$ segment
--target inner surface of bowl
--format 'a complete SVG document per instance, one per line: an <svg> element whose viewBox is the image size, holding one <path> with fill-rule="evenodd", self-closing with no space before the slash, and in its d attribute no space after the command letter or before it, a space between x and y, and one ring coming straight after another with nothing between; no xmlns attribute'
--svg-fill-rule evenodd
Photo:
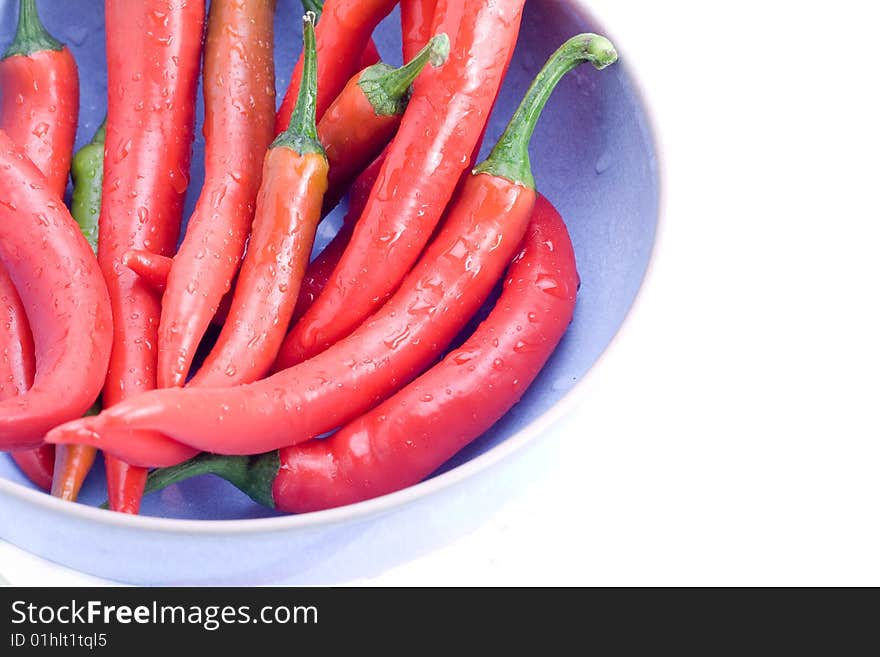
<svg viewBox="0 0 880 657"><path fill-rule="evenodd" d="M600 73L585 65L563 80L543 115L534 136L531 157L538 189L559 208L572 234L582 283L573 323L558 349L524 398L503 419L441 469L441 473L483 455L542 416L581 380L615 335L633 301L646 270L654 238L658 212L658 184L654 146L646 113L626 66L626 50L622 50L622 63ZM580 5L560 0L534 0L526 4L520 39L486 135L484 155L494 143L532 79L551 52L567 38L580 31L599 31ZM104 116L106 104L106 68L103 33L103 3L96 0L72 3L61 0L41 0L40 14L49 31L72 49L80 70L81 104L77 147L88 141ZM182 483L145 499L141 514L173 518L210 519L242 519L274 515L225 483L212 477ZM276 17L276 83L279 101L283 94L301 44L299 0L279 0ZM396 11L378 29L375 41L387 62L400 64L399 18ZM192 210L203 180L202 100L199 92L198 121L186 215ZM80 502L95 506L106 499L102 467L98 465L83 487ZM10 42L16 20L17 2L0 0L0 43ZM6 454L0 457L0 478L31 487ZM322 248L339 226L344 208L340 208L319 230L316 249Z"/></svg>

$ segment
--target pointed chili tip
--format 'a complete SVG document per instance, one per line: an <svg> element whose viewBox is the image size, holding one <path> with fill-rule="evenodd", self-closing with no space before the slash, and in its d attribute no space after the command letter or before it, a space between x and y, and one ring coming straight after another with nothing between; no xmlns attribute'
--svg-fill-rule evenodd
<svg viewBox="0 0 880 657"><path fill-rule="evenodd" d="M91 429L89 429L84 420L76 420L50 430L45 437L45 442L52 444L57 444L61 445L68 444L80 444L86 436L98 435Z"/></svg>
<svg viewBox="0 0 880 657"><path fill-rule="evenodd" d="M618 59L618 54L615 48L609 39L601 35L593 34L587 34L588 42L586 47L586 51L591 57L591 63L597 70L601 70L615 63Z"/></svg>
<svg viewBox="0 0 880 657"><path fill-rule="evenodd" d="M304 14L303 19L303 25L310 24L314 25L317 20L317 15L315 11L309 10Z"/></svg>

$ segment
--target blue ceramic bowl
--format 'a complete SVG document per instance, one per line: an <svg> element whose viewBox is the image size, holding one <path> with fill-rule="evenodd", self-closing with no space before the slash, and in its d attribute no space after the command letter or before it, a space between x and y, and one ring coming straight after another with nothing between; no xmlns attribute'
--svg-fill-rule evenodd
<svg viewBox="0 0 880 657"><path fill-rule="evenodd" d="M84 485L80 504L63 503L33 489L8 457L0 454L0 537L34 553L78 570L121 581L147 584L304 582L325 583L372 574L430 548L438 541L477 523L503 492L503 468L492 468L492 478L481 475L543 432L575 403L578 384L618 331L634 299L647 268L657 225L659 193L656 154L649 120L622 51L622 63L600 73L585 65L563 80L540 122L533 141L532 158L538 188L559 208L572 233L583 283L574 320L560 346L523 400L500 422L427 481L397 493L348 507L297 516L281 516L260 507L221 480L201 477L145 499L140 517L129 517L93 508L105 499L103 472L98 466ZM578 1L532 0L526 4L521 37L485 141L492 145L536 72L559 43L579 31L603 32ZM106 90L102 2L39 1L40 13L50 32L70 46L79 64L82 93L78 145L88 140L104 115ZM276 22L276 71L280 99L300 46L299 1L279 0ZM399 63L400 48L396 12L377 31L378 48L390 62ZM191 211L202 184L204 140L196 139L187 209ZM14 31L17 1L0 0L0 43L8 43ZM326 243L340 220L322 224L317 247Z"/></svg>

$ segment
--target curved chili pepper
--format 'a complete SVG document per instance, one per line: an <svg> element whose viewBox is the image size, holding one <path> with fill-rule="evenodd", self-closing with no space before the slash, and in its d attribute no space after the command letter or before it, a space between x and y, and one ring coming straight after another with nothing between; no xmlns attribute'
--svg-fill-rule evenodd
<svg viewBox="0 0 880 657"><path fill-rule="evenodd" d="M326 288L284 341L276 367L287 367L308 359L352 332L387 299L419 257L449 201L486 122L517 37L524 0L461 0L438 0L434 31L450 36L450 58L444 66L426 71L412 96L371 197L356 227L351 241Z"/></svg>
<svg viewBox="0 0 880 657"><path fill-rule="evenodd" d="M100 219L98 258L109 289L114 322L114 345L102 401L108 407L138 392L155 388L160 301L157 294L121 263L124 252L134 247L169 256L176 246L188 180L205 8L204 0L177 2L170 0L107 0L105 7L106 43L108 71L108 108L104 178ZM112 509L136 513L146 472L107 458L107 475Z"/></svg>
<svg viewBox="0 0 880 657"><path fill-rule="evenodd" d="M25 393L32 383L35 369L33 340L25 311L17 292L4 267L0 266L0 402L4 399ZM34 449L14 451L10 455L15 463L33 483L42 488L48 490L52 480L52 465L55 449L52 445L44 445Z"/></svg>
<svg viewBox="0 0 880 657"><path fill-rule="evenodd" d="M328 196L324 207L334 207L354 177L381 152L397 130L411 93L411 86L429 61L433 67L441 66L449 56L449 39L444 33L434 36L404 67L394 68L381 62L369 67L352 77L324 114L318 125L318 137L325 149L329 165Z"/></svg>
<svg viewBox="0 0 880 657"><path fill-rule="evenodd" d="M613 48L606 38L588 34L571 38L551 58L536 79L489 158L467 180L442 229L392 298L354 333L308 361L252 384L230 388L210 389L197 388L157 390L145 393L95 417L76 421L54 431L46 438L53 443L97 441L109 450L124 450L138 429L156 430L197 449L223 454L247 454L266 451L310 439L357 417L417 375L439 355L486 299L522 239L534 204L535 192L528 157L528 145L534 126L553 88L567 71L586 61L601 69L617 59Z"/></svg>
<svg viewBox="0 0 880 657"><path fill-rule="evenodd" d="M47 186L46 179L4 131L0 130L0 249L0 258L20 295L34 338L36 365L33 386L23 394L0 402L0 449L27 449L39 446L45 433L52 427L82 414L96 398L103 382L109 355L112 330L107 290L92 252L63 203Z"/></svg>
<svg viewBox="0 0 880 657"><path fill-rule="evenodd" d="M210 4L204 59L203 87L205 107L205 182L183 240L168 273L159 328L157 383L159 387L181 386L185 381L197 348L241 262L254 214L254 206L260 184L262 158L273 137L275 105L273 49L274 2L242 2L235 0L219 0Z"/></svg>
<svg viewBox="0 0 880 657"><path fill-rule="evenodd" d="M316 104L316 118L319 122L326 109L339 94L347 82L356 72L371 38L372 32L381 20L390 13L399 0L326 0L316 32L316 43L318 63L317 77L319 94ZM303 64L302 54L293 72L286 94L276 115L275 126L276 135L282 133L289 125L301 83Z"/></svg>
<svg viewBox="0 0 880 657"><path fill-rule="evenodd" d="M400 0L400 11L402 34L403 60L408 62L426 44L431 35L434 17L435 7L438 0Z"/></svg>
<svg viewBox="0 0 880 657"><path fill-rule="evenodd" d="M0 60L0 98L0 126L47 177L50 188L63 198L67 179L78 114L78 78L76 64L69 50L49 34L39 19L34 0L20 0L17 30L13 42ZM0 264L0 287L6 300L4 311L10 315L0 328L4 354L0 369L0 399L7 397L3 393L4 382L17 394L23 393L33 381L34 362L33 341L23 308L7 274ZM51 463L54 458L54 449L50 446L42 446L35 449L14 452L12 458L33 482L47 490L46 480L51 483Z"/></svg>
<svg viewBox="0 0 880 657"><path fill-rule="evenodd" d="M579 282L573 247L562 218L547 200L539 195L520 251L509 268L503 292L489 315L465 342L427 372L368 413L356 419L325 440L314 440L255 457L201 456L175 467L156 471L150 474L145 492L152 492L187 478L210 473L221 476L243 490L256 501L285 512L304 513L351 504L403 489L424 479L499 420L521 399L557 346L572 319Z"/></svg>
<svg viewBox="0 0 880 657"><path fill-rule="evenodd" d="M289 126L271 145L265 156L262 177L248 249L240 271L228 318L214 347L190 382L190 386L220 387L253 381L265 374L274 359L294 308L302 278L309 259L328 181L328 162L318 137L315 119L316 81L314 14L309 11L303 19L305 57L300 95Z"/></svg>
<svg viewBox="0 0 880 657"><path fill-rule="evenodd" d="M396 129L408 99L411 84L429 61L437 67L448 58L448 37L438 34L406 66L396 69L381 63L369 67L354 76L333 103L318 125L318 139L324 147L329 166L328 190L324 197L323 214L329 212L339 201L350 181L390 139ZM163 296L163 319L160 328L159 387L182 385L191 364L194 352L211 318L217 314L219 288L196 295L196 291L207 286L203 281L223 281L223 293L228 290L231 277L218 279L215 259L205 257L214 249L206 248L205 236L197 237L191 226L174 262L182 262L184 250L189 244L199 262L210 267L208 272L196 268L186 279L186 295L180 290ZM123 262L157 291L164 292L170 269L176 269L169 258L141 250L130 250L123 255ZM338 260L336 249L348 242L346 230L344 239L334 240L332 266L329 257L321 258L315 266L332 270ZM177 316L182 317L167 331L163 330L169 307L178 309ZM227 231L213 233L216 239L222 238L224 249L231 242L237 246L238 240L229 238ZM176 297L198 304L196 309L173 303ZM221 184L226 185L228 165L222 169ZM241 234L241 249L229 249L237 253L243 250L245 234ZM224 216L222 212L213 212L214 217ZM228 260L233 269L238 263ZM306 7L320 3L305 2ZM323 282L328 273L320 273ZM314 280L308 274L304 280ZM210 195L203 192L202 199Z"/></svg>
<svg viewBox="0 0 880 657"><path fill-rule="evenodd" d="M33 382L35 368L33 339L24 307L12 280L0 262L0 399L24 394Z"/></svg>
<svg viewBox="0 0 880 657"><path fill-rule="evenodd" d="M69 49L50 35L39 20L34 0L20 0L18 27L14 40L0 61L0 86L3 90L0 112L0 126L46 177L50 190L63 199L69 173L78 115L79 91L77 66Z"/></svg>
<svg viewBox="0 0 880 657"><path fill-rule="evenodd" d="M106 122L102 122L91 141L85 145L74 155L71 168L71 173L74 185L73 189L70 212L93 251L97 252L98 227L101 203ZM53 496L70 501L75 501L85 479L92 467L98 450L90 446L78 445L58 446L53 455L52 462L51 492ZM96 403L88 410L87 415L94 415L100 412L100 404Z"/></svg>

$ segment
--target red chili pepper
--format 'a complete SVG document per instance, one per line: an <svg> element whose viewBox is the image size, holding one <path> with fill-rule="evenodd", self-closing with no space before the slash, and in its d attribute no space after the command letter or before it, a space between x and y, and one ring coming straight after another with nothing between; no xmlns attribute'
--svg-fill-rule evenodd
<svg viewBox="0 0 880 657"><path fill-rule="evenodd" d="M34 0L21 0L17 30L13 42L0 61L0 87L3 91L0 106L0 126L46 176L50 187L61 199L66 186L78 115L78 78L76 64L69 50L47 32L39 19ZM2 382L8 382L19 395L32 385L34 366L33 342L21 303L5 271L0 267L0 288L7 300L5 309L10 315L0 328L0 343L5 353L0 367L0 399L5 398ZM48 488L45 481L51 482L51 464L54 458L54 449L50 446L42 446L31 451L18 451L11 456L22 470L41 488Z"/></svg>
<svg viewBox="0 0 880 657"><path fill-rule="evenodd" d="M7 271L0 265L0 400L24 394L33 382L35 368L33 339L24 307L12 281Z"/></svg>
<svg viewBox="0 0 880 657"><path fill-rule="evenodd" d="M55 451L52 445L44 445L36 449L11 452L12 459L31 482L45 491L50 491L52 486L55 457Z"/></svg>
<svg viewBox="0 0 880 657"><path fill-rule="evenodd" d="M152 492L184 479L210 473L225 478L259 502L284 512L303 513L351 504L403 489L424 479L499 420L525 393L553 352L572 320L579 281L572 243L561 216L545 198L539 195L521 249L509 269L504 289L493 310L464 344L406 387L369 412L346 425L327 440L314 440L255 457L204 455L180 465L151 473L145 491Z"/></svg>
<svg viewBox="0 0 880 657"><path fill-rule="evenodd" d="M392 298L369 320L348 337L307 362L250 385L216 389L170 389L151 391L93 417L70 423L49 434L50 443L99 441L106 450L125 450L134 438L132 433L142 429L157 430L197 449L223 454L253 454L308 440L355 418L417 375L439 355L486 299L522 239L535 201L534 184L528 161L528 144L539 114L560 77L585 60L602 69L617 59L607 38L581 34L562 45L539 74L489 158L477 167L465 184L440 232Z"/></svg>
<svg viewBox="0 0 880 657"><path fill-rule="evenodd" d="M205 7L204 1L145 0L133 3L126 0L107 0L105 8L106 42L108 73L108 112L98 258L109 288L114 321L114 345L102 401L108 407L138 392L155 388L160 301L157 294L122 263L123 252L134 247L169 256L176 246L188 180ZM107 458L107 469L111 506L116 511L137 512L145 472Z"/></svg>
<svg viewBox="0 0 880 657"><path fill-rule="evenodd" d="M0 130L0 251L0 258L21 298L34 339L36 364L33 386L23 394L0 401L0 449L30 449L40 445L44 434L54 426L81 415L97 397L104 379L112 334L107 290L89 245L60 199L48 188L46 179L4 131Z"/></svg>
<svg viewBox="0 0 880 657"><path fill-rule="evenodd" d="M328 182L328 162L318 136L315 118L316 84L314 13L308 12L304 18L304 46L305 56L300 94L289 128L272 143L264 159L262 181L257 197L255 215L247 252L240 271L228 318L214 347L188 385L202 387L220 387L250 382L264 375L274 360L293 311L311 251Z"/></svg>
<svg viewBox="0 0 880 657"><path fill-rule="evenodd" d="M316 118L319 122L326 109L339 94L347 82L358 69L371 38L371 34L380 21L391 12L398 0L326 0L316 32L318 63L317 77L319 94L316 106ZM278 135L289 126L301 81L303 58L301 54L281 105L276 115L275 131Z"/></svg>
<svg viewBox="0 0 880 657"><path fill-rule="evenodd" d="M274 2L242 2L235 0L217 0L210 5L205 46L203 84L205 107L205 182L178 253L174 257L167 279L167 291L162 298L162 310L159 331L157 382L159 387L180 386L184 383L197 348L241 262L254 214L254 206L260 183L263 156L273 137L275 103L273 49ZM128 260L125 264L131 267L138 263Z"/></svg>
<svg viewBox="0 0 880 657"><path fill-rule="evenodd" d="M189 370L195 350L229 285L244 246L246 227L244 221L232 224L241 227L239 231L190 224L186 238L172 266L167 258L139 250L127 251L122 261L158 291L163 291L170 267L172 272L182 271L177 284L163 298L163 318L160 328L159 387L182 385ZM369 67L352 78L325 114L317 129L318 139L324 147L329 166L328 189L323 206L325 210L335 206L350 181L389 140L397 128L408 98L411 84L429 61L435 66L441 65L448 57L448 37L438 34L406 66L396 69L380 63ZM208 209L208 198L217 200L217 189L203 194L194 217L199 217L200 208L213 217L226 219L232 213ZM210 379L216 385L249 381L263 373L243 369L241 377ZM243 221L248 206L231 195L219 195L231 204L229 209L240 208ZM229 162L216 169L218 186L226 190ZM242 138L239 142L251 154L250 146L254 140ZM229 361L224 364L224 376L233 366ZM322 258L318 265L329 265L329 258ZM197 384L204 384L203 374L196 377ZM222 268L217 267L218 258L227 266ZM234 360L234 352L226 360Z"/></svg>
<svg viewBox="0 0 880 657"><path fill-rule="evenodd" d="M352 77L324 114L318 125L318 137L325 149L329 164L328 197L325 201L325 207L335 207L353 179L380 153L396 132L409 99L412 84L430 60L433 67L441 66L449 56L449 39L444 33L431 38L405 66L396 69L384 63L378 63L363 70Z"/></svg>
<svg viewBox="0 0 880 657"><path fill-rule="evenodd" d="M78 115L79 91L77 66L70 51L47 32L38 17L35 0L21 0L18 27L14 40L0 62L0 87L3 91L0 109L0 129L5 130L11 139L22 147L24 154L45 174L50 190L63 199L69 173Z"/></svg>
<svg viewBox="0 0 880 657"><path fill-rule="evenodd" d="M364 212L357 224L351 241L326 288L285 340L276 367L286 367L306 360L352 332L387 299L419 257L449 201L486 122L518 33L523 0L464 0L457 2L438 0L434 24L436 32L450 36L450 58L444 66L427 71L416 88Z"/></svg>
<svg viewBox="0 0 880 657"><path fill-rule="evenodd" d="M338 262L350 239L354 223L362 212L372 187L375 183L384 158L384 152L360 174L352 185L349 193L348 210L343 222L343 226L327 246L309 263L304 274L295 308L291 320L291 325L305 312L326 284L333 269ZM123 258L124 263L158 291L164 290L172 259L138 250L127 251ZM228 307L224 313L222 300L214 319L221 327L228 315ZM230 299L228 294L223 300ZM324 207L325 211L327 207L326 201ZM222 316L223 321L218 321Z"/></svg>
<svg viewBox="0 0 880 657"><path fill-rule="evenodd" d="M501 418L522 397L553 352L572 319L579 282L573 248L563 220L547 200L538 195L523 246L509 270L504 289L491 314L462 346L449 353L441 362L385 402L341 429L327 441L314 441L280 450L280 468L273 486L273 499L278 510L301 513L349 504L396 491L421 481Z"/></svg>
<svg viewBox="0 0 880 657"><path fill-rule="evenodd" d="M326 246L309 264L305 272L290 324L293 325L307 310L326 284L333 269L337 264L349 241L353 230L353 224L360 215L381 167L382 154L354 181L349 193L348 210L342 226L335 236Z"/></svg>
<svg viewBox="0 0 880 657"><path fill-rule="evenodd" d="M380 61L381 57L373 40L370 37L360 57L360 62L355 70L361 70ZM311 11L315 13L316 17L316 25L319 21L324 9L324 2L321 0L302 0L302 5L305 11Z"/></svg>
<svg viewBox="0 0 880 657"><path fill-rule="evenodd" d="M145 284L149 285L152 289L161 294L165 291L172 266L174 261L173 257L165 256L141 249L133 249L125 252L122 257L122 264L137 274Z"/></svg>
<svg viewBox="0 0 880 657"><path fill-rule="evenodd" d="M365 68L381 61L381 56L375 44L372 39L370 39L361 55L357 69L361 70Z"/></svg>
<svg viewBox="0 0 880 657"><path fill-rule="evenodd" d="M69 501L76 501L82 486L92 467L97 454L95 449L87 446L76 445L59 446L54 455L52 468L51 493L54 497ZM94 415L101 411L100 403L95 403L85 415Z"/></svg>
<svg viewBox="0 0 880 657"><path fill-rule="evenodd" d="M98 226L100 214L103 173L105 125L103 121L90 141L77 151L71 163L71 177L73 181L70 208L71 215L79 226L81 231L96 254L97 250ZM91 446L70 445L58 447L55 451L51 491L53 496L70 501L75 501L97 455L97 450ZM87 414L95 414L100 411L100 403L96 402Z"/></svg>
<svg viewBox="0 0 880 657"><path fill-rule="evenodd" d="M0 264L0 401L25 393L33 381L35 365L33 340L24 308L16 290L4 267ZM38 486L47 490L51 486L52 476L52 463L54 459L54 446L44 445L31 450L23 450L12 452L11 457L30 480Z"/></svg>
<svg viewBox="0 0 880 657"><path fill-rule="evenodd" d="M4 267L0 266L0 400L26 393L33 380L35 367L33 341L25 311L17 292ZM33 483L47 491L51 486L52 478L52 464L54 460L54 446L44 445L35 449L16 451L9 454L18 466Z"/></svg>
<svg viewBox="0 0 880 657"><path fill-rule="evenodd" d="M437 0L400 0L400 12L402 32L403 60L408 62L426 44L432 33L434 14Z"/></svg>

